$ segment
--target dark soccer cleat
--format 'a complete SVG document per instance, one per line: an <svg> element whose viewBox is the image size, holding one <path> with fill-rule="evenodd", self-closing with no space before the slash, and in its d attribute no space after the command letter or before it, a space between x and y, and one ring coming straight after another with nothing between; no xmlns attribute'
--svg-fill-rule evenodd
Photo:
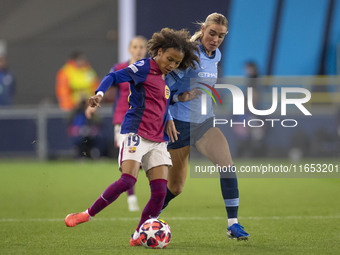
<svg viewBox="0 0 340 255"><path fill-rule="evenodd" d="M227 234L230 240L231 239L235 239L235 238L239 241L243 241L241 240L247 241L249 236L249 234L244 231L244 227L239 224L240 223L236 223L231 226L229 226L227 230Z"/></svg>

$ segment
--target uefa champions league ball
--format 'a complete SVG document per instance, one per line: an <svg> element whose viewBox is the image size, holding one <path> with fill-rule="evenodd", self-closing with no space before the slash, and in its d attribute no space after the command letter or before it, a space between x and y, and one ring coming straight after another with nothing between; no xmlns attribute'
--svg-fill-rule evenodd
<svg viewBox="0 0 340 255"><path fill-rule="evenodd" d="M140 240L144 247L158 249L164 248L169 244L171 237L171 232L170 227L167 223L162 220L156 218L152 218L144 222L141 226L139 230Z"/></svg>

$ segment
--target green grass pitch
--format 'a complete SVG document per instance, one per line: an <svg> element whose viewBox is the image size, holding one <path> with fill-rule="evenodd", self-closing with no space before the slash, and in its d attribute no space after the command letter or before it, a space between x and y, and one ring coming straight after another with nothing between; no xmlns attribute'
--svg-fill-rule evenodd
<svg viewBox="0 0 340 255"><path fill-rule="evenodd" d="M139 220L140 212L128 212L125 193L118 200L96 216L95 220L80 225L74 228L67 228L62 220L69 213L82 211L89 207L107 186L119 177L116 161L50 162L45 163L17 161L0 161L0 254L196 254L340 254L340 179L239 179L240 199L239 220L251 236L249 242L239 242L227 239L226 230L227 221L218 179L196 179L188 177L184 191L160 216L171 226L172 240L168 247L162 250L152 250L141 247L129 247L129 240ZM144 172L140 171L136 189L140 207L144 206L149 197L149 187Z"/></svg>

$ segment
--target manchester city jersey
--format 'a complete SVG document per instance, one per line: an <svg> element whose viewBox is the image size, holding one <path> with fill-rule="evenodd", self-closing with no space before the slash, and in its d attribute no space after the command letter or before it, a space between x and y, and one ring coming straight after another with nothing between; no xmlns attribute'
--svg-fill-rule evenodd
<svg viewBox="0 0 340 255"><path fill-rule="evenodd" d="M197 123L201 123L214 116L213 110L212 99L208 93L212 93L208 86L214 87L218 77L217 66L221 58L221 54L218 48L212 56L207 55L202 44L199 46L200 64L196 64L196 70L189 68L184 71L176 70L167 75L166 80L167 83L170 87L172 94L179 94L191 90L197 87L202 89L202 92L206 94L206 109L204 109L204 114L202 114L202 97L185 102L177 102L169 106L170 112L173 118L182 121Z"/></svg>

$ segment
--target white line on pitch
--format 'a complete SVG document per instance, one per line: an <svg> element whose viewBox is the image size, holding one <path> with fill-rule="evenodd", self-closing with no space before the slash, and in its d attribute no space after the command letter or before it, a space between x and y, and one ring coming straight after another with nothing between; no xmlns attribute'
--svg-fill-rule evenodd
<svg viewBox="0 0 340 255"><path fill-rule="evenodd" d="M327 216L278 216L260 217L256 216L244 217L239 217L240 220L292 220L315 219L325 220L330 219L340 219L340 215L329 215ZM20 218L0 218L0 222L57 222L65 220L61 218L26 218L28 219L23 218L19 219ZM223 220L227 217L164 217L164 219L169 220ZM99 221L136 221L140 219L139 217L133 217L103 218L99 218L99 217L94 220Z"/></svg>

